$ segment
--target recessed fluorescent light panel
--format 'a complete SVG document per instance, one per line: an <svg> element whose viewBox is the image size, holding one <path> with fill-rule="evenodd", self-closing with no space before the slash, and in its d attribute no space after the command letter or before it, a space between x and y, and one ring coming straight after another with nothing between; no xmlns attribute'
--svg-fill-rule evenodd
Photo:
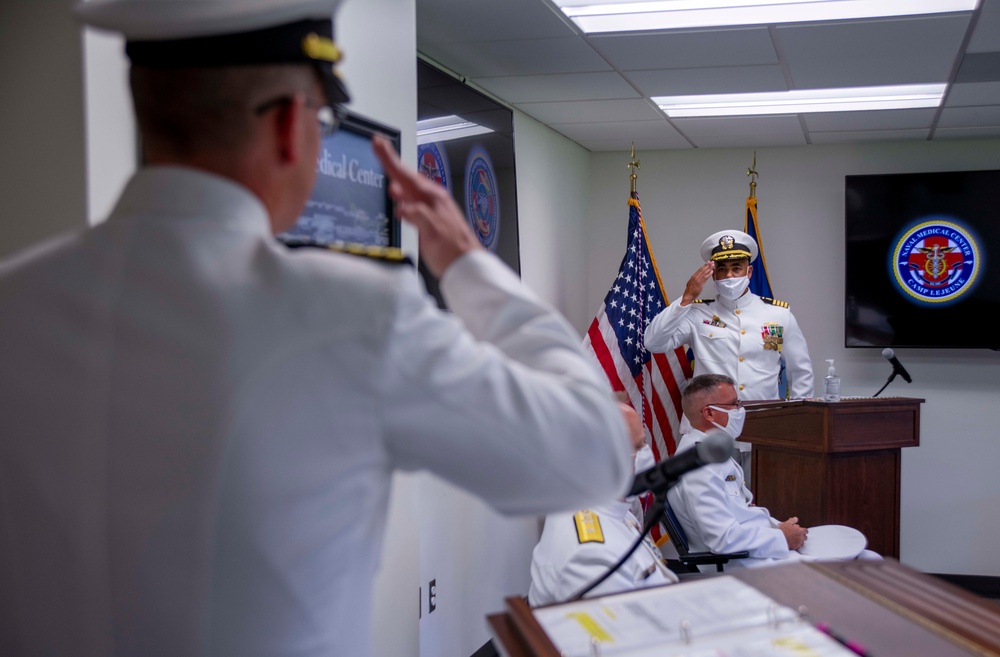
<svg viewBox="0 0 1000 657"><path fill-rule="evenodd" d="M628 0L554 0L555 4L586 33L648 31L727 26L812 22L973 11L979 0L769 0L765 2L758 0L654 0L637 2Z"/></svg>
<svg viewBox="0 0 1000 657"><path fill-rule="evenodd" d="M692 96L655 96L651 98L669 118L785 114L919 108L937 107L941 104L946 84L933 84L831 89L798 90L779 92Z"/></svg>
<svg viewBox="0 0 1000 657"><path fill-rule="evenodd" d="M417 121L417 144L420 145L428 143L445 141L493 132L494 130L466 120L456 115L451 115Z"/></svg>

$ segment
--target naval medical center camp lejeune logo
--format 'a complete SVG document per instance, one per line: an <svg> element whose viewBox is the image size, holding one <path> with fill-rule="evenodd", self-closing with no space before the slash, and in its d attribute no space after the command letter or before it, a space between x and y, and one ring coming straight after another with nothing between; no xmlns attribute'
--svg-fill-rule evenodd
<svg viewBox="0 0 1000 657"><path fill-rule="evenodd" d="M981 264L980 249L972 233L952 218L925 217L912 226L904 230L894 247L891 266L896 284L907 297L918 302L941 304L955 301L974 287Z"/></svg>
<svg viewBox="0 0 1000 657"><path fill-rule="evenodd" d="M446 157L444 153L439 147L437 143L427 143L419 145L417 155L419 172L429 179L441 185L450 191L451 187L448 175L448 166Z"/></svg>
<svg viewBox="0 0 1000 657"><path fill-rule="evenodd" d="M474 147L468 157L466 168L465 195L467 218L482 245L487 249L495 251L500 227L499 193L494 168L487 152L482 147Z"/></svg>

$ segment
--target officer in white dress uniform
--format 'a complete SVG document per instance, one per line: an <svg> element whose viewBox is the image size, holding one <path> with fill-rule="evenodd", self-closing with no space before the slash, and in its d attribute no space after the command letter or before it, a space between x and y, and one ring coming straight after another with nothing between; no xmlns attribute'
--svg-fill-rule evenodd
<svg viewBox="0 0 1000 657"><path fill-rule="evenodd" d="M705 262L688 281L679 302L671 304L653 319L644 334L645 348L660 353L688 343L694 351L694 375L709 373L726 374L735 380L741 400L777 399L780 361L784 357L792 398L812 397L813 391L813 373L806 341L787 303L753 294L747 289L754 270L749 264L757 255L758 247L754 239L742 231L720 231L707 238L700 250ZM707 280L714 279L717 295L715 299L699 299Z"/></svg>
<svg viewBox="0 0 1000 657"><path fill-rule="evenodd" d="M740 400L779 399L778 382L782 359L784 359L791 398L805 398L813 396L813 373L806 340L786 302L760 297L747 289L754 270L749 264L758 254L757 242L745 232L729 230L714 233L701 246L701 258L706 261L689 280L679 301L668 306L653 319L644 334L645 348L655 352L665 352L687 343L694 351L694 375L710 373L727 375L735 380ZM699 298L708 279L714 279L716 299ZM749 468L750 443L738 442L737 447L743 455L743 467ZM682 419L680 432L685 433L690 425Z"/></svg>
<svg viewBox="0 0 1000 657"><path fill-rule="evenodd" d="M146 165L130 181L105 224L48 242L0 264L0 651L5 656L364 656L370 654L372 580L378 565L393 469L427 469L482 498L503 513L537 514L611 500L625 491L632 467L623 423L608 386L585 361L579 336L495 257L482 249L447 191L402 166L385 139L375 143L401 214L420 230L422 258L437 276L454 315L439 312L410 267L313 249L291 251L272 238L292 226L311 192L323 123L329 125L346 94L332 68L340 54L331 38L336 0L93 0L77 8L86 23L125 33Z"/></svg>
<svg viewBox="0 0 1000 657"><path fill-rule="evenodd" d="M531 567L531 584L528 597L530 605L537 606L566 601L577 592L607 572L629 549L640 536L641 524L633 513L629 502L619 500L571 513L557 513L546 516L542 537L533 552ZM631 557L609 577L589 592L588 597L677 582L677 576L666 567L659 550L647 535ZM630 429L632 446L637 464L646 458L644 452L649 449L644 440L644 431L641 419L630 404L622 402L620 407Z"/></svg>
<svg viewBox="0 0 1000 657"><path fill-rule="evenodd" d="M745 485L743 469L732 458L722 463L708 464L685 474L677 484L667 492L667 499L687 537L691 551L706 551L720 553L748 551L751 558L731 560L727 566L752 567L772 564L776 561L802 558L795 550L806 541L808 530L799 526L797 517L780 522L771 517L767 509L752 505L753 495ZM682 407L693 429L682 436L677 453L693 448L712 428L720 428L735 439L741 433L745 411L741 406L732 379L724 375L702 375L691 378L682 395Z"/></svg>

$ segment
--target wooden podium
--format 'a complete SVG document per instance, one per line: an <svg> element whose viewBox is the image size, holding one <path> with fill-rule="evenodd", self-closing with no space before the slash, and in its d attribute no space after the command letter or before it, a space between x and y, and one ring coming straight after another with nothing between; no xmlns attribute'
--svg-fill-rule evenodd
<svg viewBox="0 0 1000 657"><path fill-rule="evenodd" d="M899 558L900 486L900 447L919 446L919 409L923 399L888 397L884 398L847 398L835 403L808 400L792 401L744 402L747 409L746 423L740 439L752 444L751 488L757 504L766 507L779 521L795 515L804 527L836 523L855 527L867 536L869 548L886 557Z"/></svg>

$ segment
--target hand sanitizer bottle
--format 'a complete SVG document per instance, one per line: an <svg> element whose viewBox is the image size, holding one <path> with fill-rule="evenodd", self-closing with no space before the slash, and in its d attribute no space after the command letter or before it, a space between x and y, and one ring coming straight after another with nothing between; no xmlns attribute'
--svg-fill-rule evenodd
<svg viewBox="0 0 1000 657"><path fill-rule="evenodd" d="M840 402L841 378L836 374L834 366L834 359L826 359L826 362L829 363L828 373L824 380L824 393L823 400L827 402Z"/></svg>

